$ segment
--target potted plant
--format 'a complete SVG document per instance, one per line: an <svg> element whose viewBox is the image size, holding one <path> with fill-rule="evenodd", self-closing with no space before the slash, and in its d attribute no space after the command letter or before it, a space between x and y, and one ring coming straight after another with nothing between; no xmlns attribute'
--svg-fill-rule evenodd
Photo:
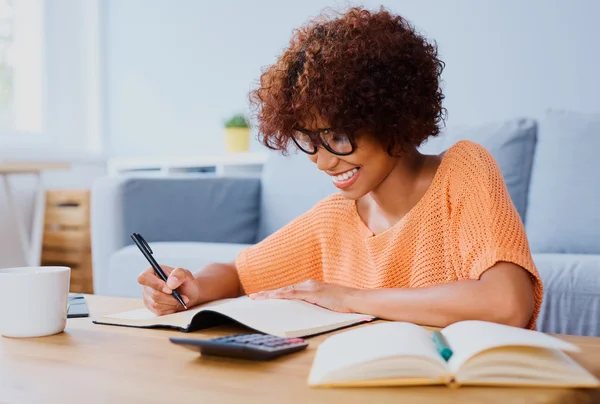
<svg viewBox="0 0 600 404"><path fill-rule="evenodd" d="M225 122L225 137L226 147L228 152L244 152L249 149L250 129L247 120L243 114L236 114Z"/></svg>

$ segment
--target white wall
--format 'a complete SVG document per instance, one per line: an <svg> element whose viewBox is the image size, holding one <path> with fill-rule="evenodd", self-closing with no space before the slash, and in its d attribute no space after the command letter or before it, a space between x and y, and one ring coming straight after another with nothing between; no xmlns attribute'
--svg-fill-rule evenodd
<svg viewBox="0 0 600 404"><path fill-rule="evenodd" d="M68 188L89 189L95 179L105 174L105 164L101 157L93 154L98 152L97 142L90 138L90 105L95 105L97 100L89 98L90 78L88 74L90 50L84 25L90 22L82 2L78 0L45 1L45 40L44 44L46 67L47 118L43 136L20 137L0 135L0 160L65 161L74 164L71 170L44 173L43 178L47 189L64 189ZM25 264L20 248L12 215L8 210L4 185L0 180L0 267L19 266ZM31 175L12 175L10 181L16 192L20 207L30 229L31 225L35 182ZM86 0L88 6L93 3Z"/></svg>
<svg viewBox="0 0 600 404"><path fill-rule="evenodd" d="M347 4L339 1L306 0L300 1L265 0L212 2L193 0L102 0L104 4L106 73L105 99L107 136L104 141L108 155L200 155L218 153L223 150L222 121L230 113L247 108L247 92L256 84L263 66L270 64L287 44L293 29L326 7ZM447 65L444 75L448 125L478 123L523 115L538 117L547 108L565 108L583 111L600 111L600 55L598 51L600 2L593 0L505 0L501 1L459 0L401 0L378 2L364 1L366 7L375 8L382 4L410 19L420 30L438 42L440 53ZM0 158L60 159L64 156L74 156L78 163L71 172L46 174L48 188L88 187L105 172L101 160L88 161L79 151L87 144L86 124L81 106L86 103L85 86L89 85L82 70L87 50L81 32L83 21L79 0L48 1L47 15L49 94L61 94L50 98L53 108L48 117L48 127L52 137L51 148L46 144L15 148L0 141ZM0 185L0 266L18 265L22 263L5 203L4 191ZM27 176L13 179L30 221L32 182Z"/></svg>
<svg viewBox="0 0 600 404"><path fill-rule="evenodd" d="M294 28L327 6L343 5L347 3L316 0L291 1L271 0L209 2L192 0L106 0L106 19L108 152L113 155L148 155L209 154L223 151L222 119L233 111L246 109L248 91L259 77L262 66L272 63L287 43ZM547 108L565 108L586 111L600 111L600 81L597 73L600 69L600 55L598 51L600 2L593 0L514 0L492 1L470 0L398 0L381 2L365 1L365 7L376 8L381 4L406 17L438 44L442 58L447 64L444 74L448 125L485 122L523 115L537 117Z"/></svg>

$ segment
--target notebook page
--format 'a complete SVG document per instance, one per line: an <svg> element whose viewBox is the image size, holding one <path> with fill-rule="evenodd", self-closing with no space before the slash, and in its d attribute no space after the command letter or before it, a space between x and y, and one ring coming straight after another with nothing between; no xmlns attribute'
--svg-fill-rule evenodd
<svg viewBox="0 0 600 404"><path fill-rule="evenodd" d="M158 316L145 308L102 316L101 321L112 324L142 326L151 326L155 325L172 326L187 328L195 315L200 311L227 303L237 299L224 299L207 303L202 305L196 306L187 310L171 314Z"/></svg>
<svg viewBox="0 0 600 404"><path fill-rule="evenodd" d="M283 336L302 331L307 335L313 333L312 331L324 328L333 329L338 324L349 322L359 322L363 319L372 319L372 316L350 313L338 313L303 301L278 299L254 300L244 296L211 308L212 310L230 317L247 326L266 333Z"/></svg>
<svg viewBox="0 0 600 404"><path fill-rule="evenodd" d="M157 316L146 309L141 309L104 316L101 320L106 323L113 324L141 326L165 325L186 328L198 312L209 310L225 315L238 322L262 332L282 336L294 336L307 335L327 331L366 320L372 320L372 316L350 313L339 313L302 301L273 299L269 300L253 300L244 296L239 298L219 300L201 305L182 312L161 316Z"/></svg>
<svg viewBox="0 0 600 404"><path fill-rule="evenodd" d="M532 384L540 385L544 384L558 386L581 385L598 385L598 380L583 367L561 350L532 347L498 347L487 351L484 355L476 356L470 360L454 374L458 383L469 384L481 383L507 385Z"/></svg>
<svg viewBox="0 0 600 404"><path fill-rule="evenodd" d="M376 324L343 332L328 338L319 346L314 360L309 379L309 383L318 383L326 375L345 368L394 356L417 356L429 359L440 364L440 370L445 369L445 362L437 352L430 334L423 328L414 324L401 322L391 322L389 323Z"/></svg>
<svg viewBox="0 0 600 404"><path fill-rule="evenodd" d="M120 319L129 320L146 320L155 319L160 317L146 309L138 309L136 310L129 311L103 316L106 318Z"/></svg>
<svg viewBox="0 0 600 404"><path fill-rule="evenodd" d="M483 351L491 348L505 346L528 346L562 350L567 351L579 351L578 347L555 337L539 332L490 322L478 321L462 321L451 325L441 331L452 350L453 354L448 363L451 370L454 374L470 358Z"/></svg>
<svg viewBox="0 0 600 404"><path fill-rule="evenodd" d="M107 315L101 318L101 321L113 324L140 326L152 326L156 325L167 326L175 326L184 328L188 327L194 315L202 309L199 308L161 316L159 316L144 308L130 311Z"/></svg>

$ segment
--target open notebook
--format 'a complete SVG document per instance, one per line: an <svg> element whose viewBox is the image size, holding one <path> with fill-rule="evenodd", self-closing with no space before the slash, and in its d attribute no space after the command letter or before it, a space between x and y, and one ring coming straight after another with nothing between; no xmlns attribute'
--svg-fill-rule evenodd
<svg viewBox="0 0 600 404"><path fill-rule="evenodd" d="M169 315L157 316L146 309L136 310L104 316L93 322L97 324L115 325L145 328L172 328L184 331L192 331L217 325L232 320L255 330L265 333L283 337L300 337L323 333L374 319L374 317L361 314L339 313L301 301L272 299L268 300L253 300L244 296L236 299L224 299L195 307L188 310Z"/></svg>
<svg viewBox="0 0 600 404"><path fill-rule="evenodd" d="M562 340L539 332L482 321L463 321L447 327L441 331L453 354L447 361L439 354L429 332L420 326L409 323L394 322L371 325L331 336L319 346L309 376L309 385L326 387L343 386L379 386L444 384L456 386L465 385L545 386L564 387L600 387L596 378L562 351L579 351L578 347Z"/></svg>

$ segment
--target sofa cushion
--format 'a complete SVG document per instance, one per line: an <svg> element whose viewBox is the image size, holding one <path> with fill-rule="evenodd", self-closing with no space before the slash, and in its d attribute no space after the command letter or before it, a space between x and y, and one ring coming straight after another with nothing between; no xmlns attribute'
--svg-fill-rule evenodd
<svg viewBox="0 0 600 404"><path fill-rule="evenodd" d="M155 258L160 264L185 268L193 272L211 263L218 262L230 262L234 260L239 252L249 245L243 244L213 243L195 242L159 242L155 243L149 243L154 253ZM150 266L147 261L136 246L131 245L123 248L115 253L110 258L107 273L107 290L102 293L110 296L141 297L141 288L137 281L138 275Z"/></svg>
<svg viewBox="0 0 600 404"><path fill-rule="evenodd" d="M526 226L532 250L536 252L575 253L600 254L600 160L598 156L600 151L600 114L595 115L563 111L547 111L544 118L540 123L540 133L533 167Z"/></svg>
<svg viewBox="0 0 600 404"><path fill-rule="evenodd" d="M327 174L321 172L304 152L291 151L289 156L284 156L276 152L271 152L263 169L262 178L260 216L257 242L277 230L295 218L308 210L320 200L338 191Z"/></svg>
<svg viewBox="0 0 600 404"><path fill-rule="evenodd" d="M148 242L173 241L241 243L251 243L255 241L258 226L259 212L260 178L222 178L209 175L197 175L187 174L182 176L156 177L132 177L123 184L123 212L124 242L128 244L133 243L128 236L134 232L141 233Z"/></svg>
<svg viewBox="0 0 600 404"><path fill-rule="evenodd" d="M600 336L600 255L570 254L533 254L533 258L545 288L545 294L537 324L539 330L544 332L566 334Z"/></svg>
<svg viewBox="0 0 600 404"><path fill-rule="evenodd" d="M460 140L468 140L476 142L486 148L496 160L502 173L510 196L522 220L526 219L531 170L537 138L537 123L530 119L523 118L475 126L449 127L439 136L431 139L420 148L422 152L430 154L438 154L447 149Z"/></svg>

